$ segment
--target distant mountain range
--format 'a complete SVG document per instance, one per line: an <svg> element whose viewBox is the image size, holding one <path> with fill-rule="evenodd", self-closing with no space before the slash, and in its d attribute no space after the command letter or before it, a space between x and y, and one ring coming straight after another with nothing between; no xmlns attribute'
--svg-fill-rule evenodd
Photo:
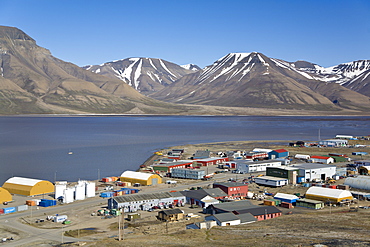
<svg viewBox="0 0 370 247"><path fill-rule="evenodd" d="M230 53L203 69L193 64L181 66L158 58L130 58L106 63L102 65L93 65L82 68L54 57L47 49L38 46L35 40L17 28L0 26L0 114L63 113L74 114L81 113L148 114L183 114L239 115L330 114L368 114L370 110L369 73L369 60L357 61L328 68L324 68L306 61L289 62L268 57L260 53Z"/></svg>
<svg viewBox="0 0 370 247"><path fill-rule="evenodd" d="M52 56L48 50L37 45L36 41L19 29L12 27L0 26L0 114L58 113L86 113L165 114L176 114L189 111L185 107L158 101L144 96L121 80L107 77L90 72L71 63L65 62Z"/></svg>
<svg viewBox="0 0 370 247"><path fill-rule="evenodd" d="M101 65L92 65L83 67L84 69L112 78L117 78L123 81L141 93L147 95L160 90L171 84L185 75L192 73L200 69L198 66L192 64L181 66L175 64L161 59L151 58L128 58L126 59L105 63Z"/></svg>

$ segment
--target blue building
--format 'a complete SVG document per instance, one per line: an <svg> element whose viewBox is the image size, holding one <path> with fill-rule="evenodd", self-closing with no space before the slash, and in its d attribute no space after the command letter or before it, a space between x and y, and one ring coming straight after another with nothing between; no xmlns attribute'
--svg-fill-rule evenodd
<svg viewBox="0 0 370 247"><path fill-rule="evenodd" d="M289 156L289 152L287 150L283 149L276 149L278 150L274 150L268 153L268 158L271 159L284 158L288 156Z"/></svg>

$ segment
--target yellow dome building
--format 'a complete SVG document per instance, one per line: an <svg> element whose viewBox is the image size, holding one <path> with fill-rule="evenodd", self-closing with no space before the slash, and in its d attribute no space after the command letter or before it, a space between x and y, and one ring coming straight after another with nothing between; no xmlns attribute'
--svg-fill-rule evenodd
<svg viewBox="0 0 370 247"><path fill-rule="evenodd" d="M10 178L1 186L12 194L16 194L20 195L31 196L50 193L54 192L54 185L50 182L45 180L41 180L29 178L17 177L14 177Z"/></svg>
<svg viewBox="0 0 370 247"><path fill-rule="evenodd" d="M160 184L162 183L162 179L159 175L155 174L146 173L129 171L126 171L122 173L120 177L120 181L129 182L133 184L135 183L139 183L142 185L153 185Z"/></svg>
<svg viewBox="0 0 370 247"><path fill-rule="evenodd" d="M1 204L5 202L9 202L12 201L12 195L5 189L1 187L0 188L0 202Z"/></svg>

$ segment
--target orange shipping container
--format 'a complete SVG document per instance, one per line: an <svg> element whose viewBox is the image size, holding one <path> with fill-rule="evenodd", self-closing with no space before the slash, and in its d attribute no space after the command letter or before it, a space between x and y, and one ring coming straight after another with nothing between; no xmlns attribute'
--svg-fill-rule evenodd
<svg viewBox="0 0 370 247"><path fill-rule="evenodd" d="M275 206L275 202L270 200L264 200L264 205L271 206Z"/></svg>
<svg viewBox="0 0 370 247"><path fill-rule="evenodd" d="M31 206L36 206L36 204L37 206L36 201L32 200L27 200L26 203L26 205Z"/></svg>
<svg viewBox="0 0 370 247"><path fill-rule="evenodd" d="M112 180L110 181L114 181L114 182L118 180L120 178L116 177L111 177Z"/></svg>

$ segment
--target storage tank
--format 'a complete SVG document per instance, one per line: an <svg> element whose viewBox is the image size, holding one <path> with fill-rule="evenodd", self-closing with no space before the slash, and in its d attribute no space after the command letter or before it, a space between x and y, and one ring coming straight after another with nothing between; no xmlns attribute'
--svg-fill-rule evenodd
<svg viewBox="0 0 370 247"><path fill-rule="evenodd" d="M95 183L91 182L86 182L86 197L94 197L95 195Z"/></svg>
<svg viewBox="0 0 370 247"><path fill-rule="evenodd" d="M85 186L86 188L85 184L79 184L75 186L75 200L84 200L85 198Z"/></svg>
<svg viewBox="0 0 370 247"><path fill-rule="evenodd" d="M64 195L63 202L66 203L70 203L74 201L74 196L75 188L71 187L70 188L66 188L65 192L64 190Z"/></svg>
<svg viewBox="0 0 370 247"><path fill-rule="evenodd" d="M370 190L370 177L368 176L362 176L360 175L356 177L347 177L345 180L344 185L347 185L353 188L368 190Z"/></svg>
<svg viewBox="0 0 370 247"><path fill-rule="evenodd" d="M64 196L64 190L66 189L67 185L65 184L56 184L55 187L55 194L54 199L58 199L59 197Z"/></svg>

